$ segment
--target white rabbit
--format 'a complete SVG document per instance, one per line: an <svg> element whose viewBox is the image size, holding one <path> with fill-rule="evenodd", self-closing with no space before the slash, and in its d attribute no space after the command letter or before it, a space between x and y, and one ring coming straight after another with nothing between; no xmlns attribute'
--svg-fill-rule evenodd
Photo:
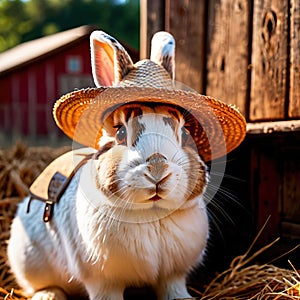
<svg viewBox="0 0 300 300"><path fill-rule="evenodd" d="M65 295L80 294L86 291L90 299L121 299L126 286L152 285L157 291L159 299L171 299L189 297L185 284L185 278L188 272L201 261L208 234L208 224L205 206L202 197L207 181L206 169L196 150L189 146L184 127L185 121L181 111L164 106L130 105L118 108L107 120L105 127L108 133L116 131L111 124L123 124L113 136L109 136L111 148L97 159L91 160L76 174L60 201L55 207L53 218L50 223L44 223L41 218L44 208L44 203L32 201L30 213L26 213L28 199L21 203L12 226L12 233L8 249L10 263L20 285L29 295L35 294L34 299L48 299L45 294L51 295L50 291L36 292L40 290L56 287L64 291ZM136 144L133 148L128 148L125 144Z"/></svg>
<svg viewBox="0 0 300 300"><path fill-rule="evenodd" d="M52 221L45 223L42 219L45 203L33 200L27 214L28 197L20 204L12 226L8 249L9 262L19 284L25 292L34 299L62 299L74 295L87 296L90 300L111 299L123 299L124 288L131 286L152 286L156 292L158 299L172 299L190 297L186 287L186 275L203 260L209 231L207 212L203 197L208 180L208 173L204 162L201 158L189 132L199 127L197 120L186 110L178 106L148 101L141 103L136 102L126 103L106 112L103 122L98 155L94 156L75 174L60 200L55 206ZM140 65L133 65L129 56L117 41L103 32L94 32L91 37L93 73L97 85L116 86L133 70L138 70ZM159 70L166 68L173 77L172 59L161 59L150 64ZM172 56L174 52L174 43L172 36L166 34L167 38L162 38L169 46L161 48L162 55Z"/></svg>

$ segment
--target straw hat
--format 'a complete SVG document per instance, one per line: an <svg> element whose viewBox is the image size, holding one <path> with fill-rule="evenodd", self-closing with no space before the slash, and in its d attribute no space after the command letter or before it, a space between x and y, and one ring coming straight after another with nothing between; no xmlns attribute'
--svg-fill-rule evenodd
<svg viewBox="0 0 300 300"><path fill-rule="evenodd" d="M165 32L157 34L156 43L160 41L160 48L152 51L151 59L156 61L146 59L134 64L124 49L116 40L104 33L98 31L91 34L92 61L94 79L98 87L79 90L64 95L55 103L53 112L56 123L68 137L83 145L97 149L99 140L102 135L102 128L105 117L111 112L124 104L137 103L153 103L176 106L183 108L192 114L199 123L191 132L199 153L206 162L223 156L237 147L245 137L246 129L245 119L234 106L228 105L216 99L193 92L176 89L172 78L174 74L174 41L172 36ZM110 71L114 76L108 75ZM152 58L155 54L157 58Z"/></svg>

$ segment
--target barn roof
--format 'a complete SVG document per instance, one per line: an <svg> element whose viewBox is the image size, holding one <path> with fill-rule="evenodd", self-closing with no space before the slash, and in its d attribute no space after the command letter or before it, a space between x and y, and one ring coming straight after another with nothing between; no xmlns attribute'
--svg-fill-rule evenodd
<svg viewBox="0 0 300 300"><path fill-rule="evenodd" d="M39 59L73 43L84 38L92 32L96 27L86 25L80 27L61 32L47 36L27 42L21 44L0 54L0 75L29 63L34 60Z"/></svg>

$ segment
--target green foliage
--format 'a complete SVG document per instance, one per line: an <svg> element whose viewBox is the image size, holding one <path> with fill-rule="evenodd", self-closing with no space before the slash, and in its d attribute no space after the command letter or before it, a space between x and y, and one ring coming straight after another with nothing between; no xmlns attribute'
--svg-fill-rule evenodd
<svg viewBox="0 0 300 300"><path fill-rule="evenodd" d="M139 0L61 0L0 0L0 52L4 51L20 43L47 35L66 30L83 25L95 25L99 28L111 34L118 39L137 49L139 48Z"/></svg>

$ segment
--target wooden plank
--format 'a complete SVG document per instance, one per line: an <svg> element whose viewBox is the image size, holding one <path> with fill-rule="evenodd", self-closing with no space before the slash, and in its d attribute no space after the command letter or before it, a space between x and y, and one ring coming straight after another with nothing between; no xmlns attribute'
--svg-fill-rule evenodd
<svg viewBox="0 0 300 300"><path fill-rule="evenodd" d="M276 154L270 147L265 147L264 149L260 148L258 149L260 153L259 156L259 178L257 181L258 185L257 189L258 193L257 206L257 222L258 230L262 228L266 221L269 220L266 228L262 233L260 239L265 242L272 241L280 235L279 229L280 227L280 202L281 198L280 195L282 178L279 172L279 167L277 163ZM271 218L268 220L269 216Z"/></svg>
<svg viewBox="0 0 300 300"><path fill-rule="evenodd" d="M248 69L249 59L249 48L248 44L249 38L250 8L249 0L213 0L208 2L208 43L207 47L208 51L207 62L207 79L206 94L210 95L223 100L228 103L235 104L246 117L247 111Z"/></svg>
<svg viewBox="0 0 300 300"><path fill-rule="evenodd" d="M12 92L11 107L12 114L14 117L12 120L10 117L10 124L13 137L14 140L20 139L21 134L23 133L22 130L22 112L20 109L21 105L20 101L21 95L21 89L20 82L21 84L20 75L17 71L12 76L11 82L11 86L10 87Z"/></svg>
<svg viewBox="0 0 300 300"><path fill-rule="evenodd" d="M282 222L281 226L282 236L291 239L300 239L300 225L298 224L287 222Z"/></svg>
<svg viewBox="0 0 300 300"><path fill-rule="evenodd" d="M204 92L204 72L205 66L204 62L205 46L205 21L206 1L192 0L188 1L184 0L170 1L172 0L166 0L166 30L174 35L176 42L176 81L182 83L199 92Z"/></svg>
<svg viewBox="0 0 300 300"><path fill-rule="evenodd" d="M140 59L150 58L151 40L153 34L159 31L164 30L165 20L165 0L140 0Z"/></svg>
<svg viewBox="0 0 300 300"><path fill-rule="evenodd" d="M299 223L300 217L300 201L299 203L300 195L300 184L299 186L300 178L300 163L299 152L300 148L289 149L287 148L283 153L283 195L282 212L282 216L283 220L290 222Z"/></svg>
<svg viewBox="0 0 300 300"><path fill-rule="evenodd" d="M290 121L285 121L267 122L251 123L247 123L247 134L269 134L279 132L291 132L300 131L300 120L288 120Z"/></svg>
<svg viewBox="0 0 300 300"><path fill-rule="evenodd" d="M260 178L259 171L259 149L256 148L258 147L249 147L250 155L249 163L250 167L249 174L250 178L249 182L250 186L250 203L252 214L253 214L254 224L257 224L258 214L258 199L259 201L258 192L259 182Z"/></svg>
<svg viewBox="0 0 300 300"><path fill-rule="evenodd" d="M289 103L289 108L288 113L289 117L294 118L300 118L300 33L299 35L300 29L300 0L291 0L291 20L290 25L291 23L290 44L290 80Z"/></svg>
<svg viewBox="0 0 300 300"><path fill-rule="evenodd" d="M36 138L37 128L37 113L36 109L37 99L37 80L36 71L34 68L30 68L32 69L28 71L28 83L27 81L28 87L28 113L27 120L29 128L29 138L33 140Z"/></svg>
<svg viewBox="0 0 300 300"><path fill-rule="evenodd" d="M280 119L285 119L285 112L287 69L288 45L288 1L276 0L254 0L253 21L252 63L251 86L250 111L250 120L253 121L259 120Z"/></svg>

